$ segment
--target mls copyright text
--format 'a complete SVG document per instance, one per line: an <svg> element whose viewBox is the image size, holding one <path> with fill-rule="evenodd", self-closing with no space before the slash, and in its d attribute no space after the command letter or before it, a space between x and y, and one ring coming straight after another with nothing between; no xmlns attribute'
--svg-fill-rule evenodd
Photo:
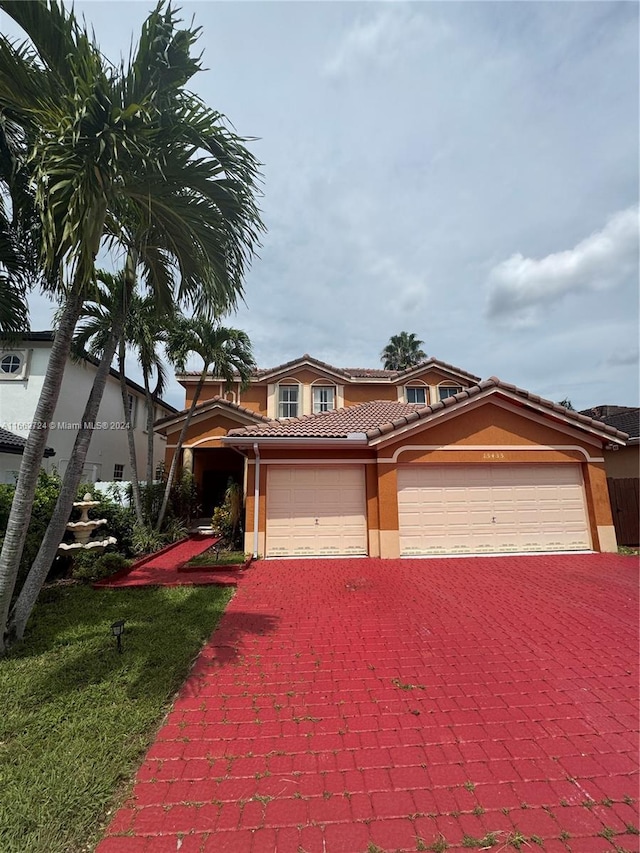
<svg viewBox="0 0 640 853"><path fill-rule="evenodd" d="M125 430L129 428L128 422L112 421L80 422L58 421L45 422L45 421L26 421L24 422L4 422L0 423L0 427L12 431L16 430L21 431L42 430L48 429L49 431L56 430L62 431L67 430L77 431L81 429L100 430Z"/></svg>

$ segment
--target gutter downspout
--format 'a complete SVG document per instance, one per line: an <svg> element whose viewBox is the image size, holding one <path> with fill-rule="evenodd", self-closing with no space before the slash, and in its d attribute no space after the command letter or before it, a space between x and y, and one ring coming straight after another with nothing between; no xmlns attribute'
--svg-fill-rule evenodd
<svg viewBox="0 0 640 853"><path fill-rule="evenodd" d="M254 489L254 549L253 558L258 559L258 529L259 511L260 483L260 456L258 443L254 441L253 448L256 461L254 474L255 478Z"/></svg>

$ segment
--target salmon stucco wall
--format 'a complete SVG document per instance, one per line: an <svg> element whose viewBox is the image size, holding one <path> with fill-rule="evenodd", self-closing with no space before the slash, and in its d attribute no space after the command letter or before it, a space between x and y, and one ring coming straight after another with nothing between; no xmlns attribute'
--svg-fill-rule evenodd
<svg viewBox="0 0 640 853"><path fill-rule="evenodd" d="M253 385L239 392L239 396L237 401L240 405L249 410L261 414L266 415L267 409L267 385Z"/></svg>
<svg viewBox="0 0 640 853"><path fill-rule="evenodd" d="M397 401L398 397L397 387L393 386L377 385L344 385L344 400L345 406L355 405L374 400L382 400Z"/></svg>
<svg viewBox="0 0 640 853"><path fill-rule="evenodd" d="M397 467L393 464L379 464L377 468L378 474L378 501L380 556L384 558L396 558L400 556L399 530L397 494Z"/></svg>
<svg viewBox="0 0 640 853"><path fill-rule="evenodd" d="M568 435L561 427L556 428L546 422L542 423L490 402L478 406L470 408L454 417L401 434L397 441L388 444L379 452L382 457L392 456L395 450L406 445L451 446L479 445L489 447L502 447L506 445L567 446L575 445L586 449L589 456L602 456L601 446L595 445L577 434ZM408 458L405 451L401 459Z"/></svg>

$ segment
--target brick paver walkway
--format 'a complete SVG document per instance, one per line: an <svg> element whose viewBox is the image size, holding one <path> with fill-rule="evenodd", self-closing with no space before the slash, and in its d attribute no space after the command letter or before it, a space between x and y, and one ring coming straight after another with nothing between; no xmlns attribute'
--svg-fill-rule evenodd
<svg viewBox="0 0 640 853"><path fill-rule="evenodd" d="M240 575L236 570L225 571L222 567L213 572L209 569L182 571L181 567L191 559L205 552L219 541L219 537L210 537L194 536L167 548L127 570L119 572L112 576L92 584L96 588L112 588L158 586L213 585L236 586Z"/></svg>
<svg viewBox="0 0 640 853"><path fill-rule="evenodd" d="M211 642L198 661L139 772L132 797L116 815L98 853L302 853L355 853L393 851L486 849L584 853L638 850L638 715L638 561L610 554L381 562L369 559L259 562L248 571Z"/></svg>

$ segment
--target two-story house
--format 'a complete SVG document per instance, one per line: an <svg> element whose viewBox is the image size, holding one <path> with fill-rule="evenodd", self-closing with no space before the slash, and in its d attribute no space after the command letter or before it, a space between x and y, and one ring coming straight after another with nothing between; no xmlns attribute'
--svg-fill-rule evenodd
<svg viewBox="0 0 640 853"><path fill-rule="evenodd" d="M454 554L616 549L603 460L604 445L625 443L625 433L493 378L486 380L433 358L405 371L339 368L306 356L273 368L256 370L247 390L236 384L228 393L216 376L207 379L187 435L181 463L195 474L207 513L220 500L229 476L245 485L245 549L268 556L368 555L385 557ZM155 428L167 437L167 464L172 457L187 411L163 418ZM194 373L176 377L185 388L187 408L199 377Z"/></svg>
<svg viewBox="0 0 640 853"><path fill-rule="evenodd" d="M26 332L18 342L0 344L0 427L15 436L25 438L28 434L43 385L53 340L53 331ZM113 368L108 378L96 425L84 470L85 482L108 481L128 481L131 476L128 447L119 375ZM97 369L95 360L88 357L78 361L68 359L58 402L47 442L50 451L42 462L48 472L54 466L63 475L72 452L78 427ZM127 385L131 408L139 475L144 478L147 450L145 388L127 378ZM13 455L6 452L0 456L0 482L14 482L21 460L20 443L13 442L15 449ZM163 435L155 434L154 453L158 464L164 460L166 443ZM176 412L175 407L158 400L153 414L156 419Z"/></svg>

